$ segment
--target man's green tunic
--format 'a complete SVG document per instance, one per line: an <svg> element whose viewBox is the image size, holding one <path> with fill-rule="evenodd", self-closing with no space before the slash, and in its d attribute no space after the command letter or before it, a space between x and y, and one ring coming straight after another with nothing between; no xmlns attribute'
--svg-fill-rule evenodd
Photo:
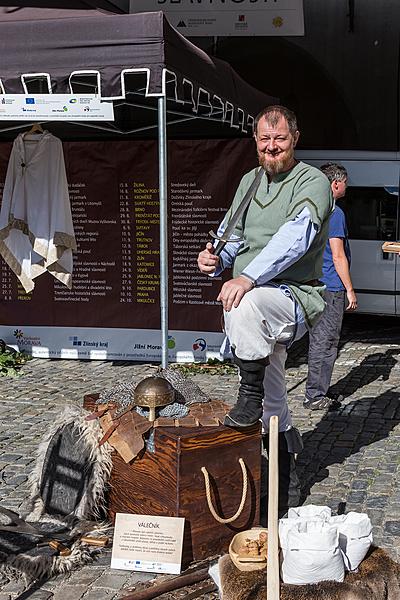
<svg viewBox="0 0 400 600"><path fill-rule="evenodd" d="M306 206L310 210L312 222L318 227L318 232L309 250L295 263L278 275L276 281L287 283L303 310L307 324L313 325L324 309L323 293L325 288L322 284L314 284L322 274L322 258L328 235L329 216L333 208L333 200L329 181L323 173L315 167L299 162L290 171L276 175L270 183L265 175L242 220L235 229L235 234L244 240L243 244L236 255L233 270L233 277L246 273L246 268L267 244L283 224L294 219ZM240 183L228 215L228 219L237 207L254 179L257 168L244 175Z"/></svg>

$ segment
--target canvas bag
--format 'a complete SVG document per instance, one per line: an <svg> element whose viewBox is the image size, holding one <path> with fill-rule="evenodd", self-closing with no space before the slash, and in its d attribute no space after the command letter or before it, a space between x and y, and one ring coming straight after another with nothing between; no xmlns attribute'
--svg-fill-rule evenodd
<svg viewBox="0 0 400 600"><path fill-rule="evenodd" d="M283 560L281 568L283 582L289 584L300 585L316 583L320 581L329 580L343 582L345 570L341 551L339 545L339 536L336 526L323 521L296 521L287 532L286 539L286 549L283 549Z"/></svg>
<svg viewBox="0 0 400 600"><path fill-rule="evenodd" d="M286 517L279 520L279 544L284 556L286 550L288 549L288 534L291 529L299 524L305 524L309 522L316 521L322 522L322 520L317 517L315 519L311 519L306 517L290 518Z"/></svg>
<svg viewBox="0 0 400 600"><path fill-rule="evenodd" d="M354 512L347 513L349 514L332 517L327 522L337 527L339 535L339 543L343 556L345 566L347 570L352 571L356 570L366 555L372 543L372 524L367 514Z"/></svg>
<svg viewBox="0 0 400 600"><path fill-rule="evenodd" d="M289 508L287 517L279 520L279 543L284 552L287 548L287 535L291 528L297 523L305 523L315 521L327 521L331 516L331 510L329 507L310 504L303 506Z"/></svg>
<svg viewBox="0 0 400 600"><path fill-rule="evenodd" d="M313 520L319 519L326 520L330 518L332 513L330 507L310 504L308 505L289 508L288 513L288 518L303 518Z"/></svg>

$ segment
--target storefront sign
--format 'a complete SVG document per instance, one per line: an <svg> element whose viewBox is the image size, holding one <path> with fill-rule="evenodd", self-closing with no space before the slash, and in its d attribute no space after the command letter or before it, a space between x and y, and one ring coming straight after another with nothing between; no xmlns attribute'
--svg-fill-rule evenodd
<svg viewBox="0 0 400 600"><path fill-rule="evenodd" d="M116 518L111 563L111 568L137 571L176 574L180 574L183 542L184 523L185 519L180 517L163 517L131 514L117 513Z"/></svg>
<svg viewBox="0 0 400 600"><path fill-rule="evenodd" d="M186 37L195 36L300 36L304 34L303 0L130 0L130 13L157 11L162 10L172 25Z"/></svg>
<svg viewBox="0 0 400 600"><path fill-rule="evenodd" d="M8 94L0 95L0 120L37 121L113 121L114 119L113 105L112 102L102 102L99 97L91 95L47 94L40 95Z"/></svg>

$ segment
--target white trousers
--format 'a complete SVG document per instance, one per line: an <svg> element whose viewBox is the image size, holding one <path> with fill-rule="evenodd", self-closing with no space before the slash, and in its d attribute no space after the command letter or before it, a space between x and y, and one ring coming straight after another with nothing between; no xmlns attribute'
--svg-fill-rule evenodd
<svg viewBox="0 0 400 600"><path fill-rule="evenodd" d="M269 363L266 369L264 380L264 393L262 425L263 433L268 432L270 416L277 415L279 419L279 431L287 431L293 426L287 402L287 394L285 378L285 364L287 356L287 345L300 337L305 331L304 327L298 327L296 320L296 305L291 296L275 286L256 287L244 295L238 307L228 312L224 312L225 330L231 346L239 358L245 360L255 360L269 357Z"/></svg>
<svg viewBox="0 0 400 600"><path fill-rule="evenodd" d="M285 346L281 344L275 344L274 351L269 357L269 363L266 369L264 379L264 396L263 403L262 434L269 432L269 423L270 417L276 415L279 419L279 430L280 432L289 430L292 426L292 420L287 401L287 393L285 377L285 365L287 357L287 351Z"/></svg>

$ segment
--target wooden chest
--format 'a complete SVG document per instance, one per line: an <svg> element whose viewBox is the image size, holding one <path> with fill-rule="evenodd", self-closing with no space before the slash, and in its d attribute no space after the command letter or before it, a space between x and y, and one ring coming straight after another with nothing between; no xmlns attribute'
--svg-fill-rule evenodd
<svg viewBox="0 0 400 600"><path fill-rule="evenodd" d="M257 426L242 432L221 425L217 427L203 427L189 428L159 427L155 429L155 452L147 452L127 465L118 454L114 453L109 500L109 516L114 519L116 512L185 517L185 534L183 563L202 559L226 551L233 536L237 532L259 524L261 455L260 450L261 445L260 430ZM240 457L244 461L248 489L242 512L234 522L227 524L218 523L210 512L207 502L204 476L201 468L206 467L209 477L212 503L218 515L227 519L235 514L241 502L243 487L243 474L239 461Z"/></svg>

